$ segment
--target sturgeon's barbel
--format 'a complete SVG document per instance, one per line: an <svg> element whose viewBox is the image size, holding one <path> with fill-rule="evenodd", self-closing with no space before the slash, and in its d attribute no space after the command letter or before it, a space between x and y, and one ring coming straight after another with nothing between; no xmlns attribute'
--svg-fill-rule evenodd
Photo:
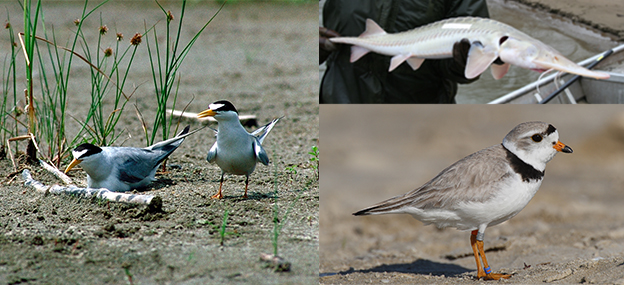
<svg viewBox="0 0 624 285"><path fill-rule="evenodd" d="M491 64L493 77L500 80L508 71L510 64L529 69L540 71L552 69L582 76L603 79L609 78L609 74L602 72L592 71L580 66L566 58L555 49L506 24L491 19L474 17L459 17L436 22L407 31L393 34L388 34L371 19L366 19L366 30L358 37L338 37L329 39L336 43L353 44L350 61L354 62L371 51L381 54L392 56L389 72L393 70L405 61L416 71L425 59L433 59L452 58L453 44L465 38L469 40L471 45L468 55L465 72L465 77L470 79L482 74ZM498 57L503 61L502 65L492 64Z"/></svg>

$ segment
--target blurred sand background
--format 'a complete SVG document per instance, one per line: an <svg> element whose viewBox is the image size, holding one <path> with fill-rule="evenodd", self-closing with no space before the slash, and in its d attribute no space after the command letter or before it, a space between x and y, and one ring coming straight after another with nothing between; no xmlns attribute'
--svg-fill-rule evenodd
<svg viewBox="0 0 624 285"><path fill-rule="evenodd" d="M335 284L474 283L476 268L469 241L469 233L451 229L438 230L433 226L427 226L407 215L390 215L355 217L350 214L372 204L406 192L422 185L447 166L473 152L501 142L504 136L518 123L535 120L547 121L559 129L561 141L573 148L574 154L559 154L548 164L544 181L539 191L523 211L507 222L485 231L486 256L494 272L516 273L508 283L539 283L544 282L577 283L624 283L624 207L623 173L624 167L624 111L622 107L605 105L545 106L360 106L324 106L320 110L324 157L322 163L320 226L320 284Z"/></svg>

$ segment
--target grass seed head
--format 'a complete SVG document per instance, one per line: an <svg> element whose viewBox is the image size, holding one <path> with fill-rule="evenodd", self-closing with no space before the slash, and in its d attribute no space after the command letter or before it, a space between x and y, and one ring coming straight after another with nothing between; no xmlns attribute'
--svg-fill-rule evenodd
<svg viewBox="0 0 624 285"><path fill-rule="evenodd" d="M99 31L99 32L101 35L105 35L108 31L108 29L106 25L102 25L104 26L100 26Z"/></svg>
<svg viewBox="0 0 624 285"><path fill-rule="evenodd" d="M136 33L129 42L133 45L139 45L141 43L142 39L142 35L140 33Z"/></svg>

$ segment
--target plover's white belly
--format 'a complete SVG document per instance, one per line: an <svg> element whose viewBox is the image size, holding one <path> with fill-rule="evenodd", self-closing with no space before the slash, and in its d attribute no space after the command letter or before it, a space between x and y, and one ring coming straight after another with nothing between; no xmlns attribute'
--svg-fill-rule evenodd
<svg viewBox="0 0 624 285"><path fill-rule="evenodd" d="M517 214L525 207L535 194L541 185L542 180L527 182L522 181L520 175L514 175L496 191L497 193L487 200L482 202L476 202L460 203L456 208L455 212L461 219L455 227L466 230L471 229L475 229L480 225L486 224L487 226L491 226L499 224L511 218Z"/></svg>
<svg viewBox="0 0 624 285"><path fill-rule="evenodd" d="M460 202L455 205L445 208L421 210L416 208L405 209L401 212L410 214L419 220L426 224L434 224L439 228L454 227L461 230L469 230L476 229L481 225L485 224L491 226L504 222L519 213L528 203L535 194L539 188L542 180L527 182L522 181L520 175L514 175L504 182L498 187L492 190L497 192L490 199L480 202Z"/></svg>

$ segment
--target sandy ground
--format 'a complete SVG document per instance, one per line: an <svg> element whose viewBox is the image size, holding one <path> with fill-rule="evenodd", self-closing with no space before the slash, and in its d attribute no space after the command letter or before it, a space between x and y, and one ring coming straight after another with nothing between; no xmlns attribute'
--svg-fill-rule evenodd
<svg viewBox="0 0 624 285"><path fill-rule="evenodd" d="M313 145L318 145L318 101L316 62L318 53L315 45L316 5L259 4L228 5L203 34L183 64L178 105L182 106L194 99L188 110L198 112L207 108L208 104L219 99L227 99L233 102L241 114L256 114L261 125L276 117L284 116L264 142L272 164L266 167L260 164L250 178L250 199L243 200L244 177L227 176L224 188L225 199L218 201L209 199L218 190L219 168L205 162L205 156L214 141L211 130L207 129L189 137L169 159L170 173L157 176L158 181L141 194L159 195L164 200L163 212L153 213L140 206L131 206L52 195L43 195L23 186L20 178L6 178L13 168L9 160L0 160L0 284L130 284L123 266L127 266L134 284L318 284L318 218L319 200L318 181L308 153ZM122 32L128 41L134 33L143 31L143 21L154 23L163 17L155 3L149 1L132 4L112 2L100 9L102 21L110 30L105 40L108 45L114 43L115 33ZM155 103L146 47L142 45L127 86L139 86L133 98L150 124L153 120ZM78 118L84 118L89 101L87 67L78 61L72 71L68 113ZM49 30L53 25L58 38L65 42L73 27L73 20L79 16L81 6L58 3L44 7ZM285 222L279 241L279 254L293 265L290 272L276 273L258 260L261 253L272 253L273 212L277 201L280 220ZM117 128L124 133L118 142L126 146L145 146L140 124L130 103ZM184 38L186 42L217 9L215 5L197 3L188 7ZM235 234L227 235L223 247L215 226L220 225L226 209L229 213L227 231ZM17 2L5 5L18 32L21 20ZM89 39L94 39L100 22L98 14L85 24ZM35 167L34 177L49 184L60 181ZM77 183L85 185L85 173L79 170L70 172ZM194 129L202 126L198 123L185 120ZM287 166L296 169L296 175L285 172ZM178 7L167 2L176 16ZM283 214L291 206L292 210L286 219ZM69 136L73 135L75 125L70 125ZM0 42L7 43L4 31Z"/></svg>
<svg viewBox="0 0 624 285"><path fill-rule="evenodd" d="M592 27L609 35L619 41L624 41L624 2L620 1L600 0L571 0L567 1L547 0L511 0L518 2L558 15L568 18L578 23Z"/></svg>
<svg viewBox="0 0 624 285"><path fill-rule="evenodd" d="M320 225L320 284L475 284L476 266L469 241L469 233L451 228L439 230L432 226L427 226L407 215L391 215L356 217L352 213L372 204L409 191L425 183L448 165L475 151L501 142L503 137L520 122L538 120L549 122L558 128L560 140L573 148L573 154L559 154L548 164L544 181L539 191L523 211L506 223L486 229L485 244L488 260L494 272L513 273L514 277L502 283L531 284L547 282L568 283L624 284L624 208L620 205L624 197L622 173L624 169L624 113L621 107L612 105L592 106L415 106L322 106L321 111L321 133L325 158L322 163Z"/></svg>

